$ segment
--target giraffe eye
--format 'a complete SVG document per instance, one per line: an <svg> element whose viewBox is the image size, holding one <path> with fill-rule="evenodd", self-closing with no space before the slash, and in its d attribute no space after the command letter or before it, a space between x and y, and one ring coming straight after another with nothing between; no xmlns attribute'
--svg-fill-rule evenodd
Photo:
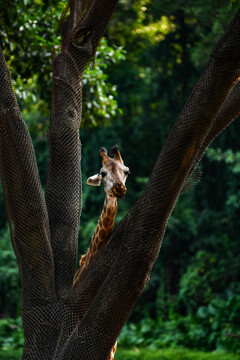
<svg viewBox="0 0 240 360"><path fill-rule="evenodd" d="M124 171L124 173L127 177L130 173L130 170L126 170L128 171Z"/></svg>
<svg viewBox="0 0 240 360"><path fill-rule="evenodd" d="M108 174L105 172L101 172L100 174L102 177L103 178Z"/></svg>

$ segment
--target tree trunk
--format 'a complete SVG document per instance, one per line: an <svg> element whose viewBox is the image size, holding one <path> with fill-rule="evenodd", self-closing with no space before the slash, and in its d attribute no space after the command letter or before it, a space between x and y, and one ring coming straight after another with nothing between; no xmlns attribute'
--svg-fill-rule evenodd
<svg viewBox="0 0 240 360"><path fill-rule="evenodd" d="M117 1L99 0L69 0L70 15L62 20L62 50L55 60L53 66L53 90L51 120L49 135L50 158L45 198L42 191L31 139L21 116L12 87L10 76L1 51L0 56L0 168L13 245L19 266L22 285L22 314L25 338L23 359L94 360L106 360L131 310L149 278L152 267L159 253L168 220L183 185L200 160L211 141L240 113L239 86L240 48L240 18L238 13L212 53L206 67L174 125L158 157L145 191L127 215L113 232L109 246L101 249L91 264L84 270L76 283L72 286L75 269L81 198L81 177L80 168L81 148L79 136L82 97L81 92L81 78L87 63L94 54L98 43L106 28Z"/></svg>

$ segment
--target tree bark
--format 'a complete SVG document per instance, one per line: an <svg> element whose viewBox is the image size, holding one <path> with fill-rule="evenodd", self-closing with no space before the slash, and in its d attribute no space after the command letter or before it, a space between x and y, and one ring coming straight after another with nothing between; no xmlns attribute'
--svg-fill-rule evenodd
<svg viewBox="0 0 240 360"><path fill-rule="evenodd" d="M189 176L190 176L202 158L206 150L213 141L224 129L230 125L232 121L236 119L240 114L240 82L238 82L230 93L219 112L215 120L200 149L198 155L189 172Z"/></svg>
<svg viewBox="0 0 240 360"><path fill-rule="evenodd" d="M77 238L80 216L81 188L79 127L81 118L81 78L86 65L95 52L99 41L104 32L117 1L102 0L82 1L73 0L69 2L70 14L69 19L63 19L63 46L53 65L53 95L49 137L50 158L45 199L42 192L34 152L29 134L21 117L11 84L10 77L2 53L0 53L0 168L13 245L19 265L22 283L23 321L25 336L24 359L65 360L106 360L131 310L149 278L152 267L159 253L167 222L184 183L200 159L209 144L239 113L239 85L234 86L239 79L240 57L240 18L238 13L211 55L208 63L162 148L144 192L136 203L112 234L110 244L100 251L72 288L77 248Z"/></svg>
<svg viewBox="0 0 240 360"><path fill-rule="evenodd" d="M11 235L12 242L19 267L22 286L23 308L27 309L37 305L43 306L54 300L55 294L53 279L54 268L52 251L50 244L50 234L47 210L37 168L37 164L31 139L25 123L22 118L12 86L9 72L1 48L0 51L0 82L1 86L0 93L0 172Z"/></svg>

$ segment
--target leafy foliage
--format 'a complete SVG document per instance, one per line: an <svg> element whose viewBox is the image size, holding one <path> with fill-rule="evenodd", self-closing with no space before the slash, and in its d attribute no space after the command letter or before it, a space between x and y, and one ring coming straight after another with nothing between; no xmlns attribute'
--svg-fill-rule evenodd
<svg viewBox="0 0 240 360"><path fill-rule="evenodd" d="M20 360L22 355L22 351L15 351L17 350L11 351L1 351L0 349L0 356L1 360Z"/></svg>
<svg viewBox="0 0 240 360"><path fill-rule="evenodd" d="M40 0L34 2L26 0L16 0L8 6L6 2L4 6L0 4L0 21L2 25L0 29L1 44L13 79L13 83L23 115L28 119L29 112L32 115L37 112L45 120L38 124L40 131L46 132L50 110L51 92L52 60L58 55L61 43L61 39L59 29L59 20L65 5L64 1L49 0L44 2ZM125 51L120 47L113 47L108 45L106 39L102 39L101 43L96 54L95 67L90 65L84 75L83 84L84 97L83 108L84 115L82 125L91 126L95 126L99 123L109 122L109 119L121 113L115 98L116 94L116 87L110 83L106 70L111 63L115 64L125 59Z"/></svg>
<svg viewBox="0 0 240 360"><path fill-rule="evenodd" d="M109 81L109 76L105 73L104 73L111 64L117 64L125 59L125 50L121 47L109 47L106 40L104 37L101 41L95 56L94 66L89 66L83 77L83 93L85 100L83 108L82 126L96 126L100 123L105 125L109 124L116 115L122 115L122 111L118 106L116 99L117 91L116 86L111 84Z"/></svg>
<svg viewBox="0 0 240 360"><path fill-rule="evenodd" d="M210 350L217 348L232 351L239 353L239 342L240 336L239 327L239 297L232 296L227 299L213 299L206 307L200 306L194 315L189 315L185 317L178 313L170 312L169 320L165 321L160 317L155 320L149 318L143 320L138 324L129 324L124 327L119 340L119 345L125 348L133 347L135 345L143 348L147 347L151 349L166 348L175 347L180 345L189 348L205 349Z"/></svg>
<svg viewBox="0 0 240 360"><path fill-rule="evenodd" d="M219 351L210 353L205 353L198 351L191 351L183 349L173 348L175 349L154 350L144 349L140 349L136 348L132 350L124 350L120 348L116 354L116 360L133 360L137 359L146 360L173 360L171 359L178 360L236 360L239 358L235 355L231 354L227 354L223 352Z"/></svg>
<svg viewBox="0 0 240 360"><path fill-rule="evenodd" d="M0 287L1 291L0 304L0 316L16 316L20 314L20 282L19 271L16 263L16 259L11 245L9 230L2 230L0 236L1 240L0 267ZM2 335L4 330L1 330Z"/></svg>
<svg viewBox="0 0 240 360"><path fill-rule="evenodd" d="M5 318L7 319L1 319L0 322L0 346L2 351L8 352L15 349L22 348L24 340L23 337L23 330L21 324L21 319L19 318L15 319L11 319Z"/></svg>

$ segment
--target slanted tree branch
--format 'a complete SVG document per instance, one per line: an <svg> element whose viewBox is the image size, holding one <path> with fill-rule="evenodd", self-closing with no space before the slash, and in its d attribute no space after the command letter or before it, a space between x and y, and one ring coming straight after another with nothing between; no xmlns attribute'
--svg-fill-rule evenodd
<svg viewBox="0 0 240 360"><path fill-rule="evenodd" d="M37 305L42 306L51 303L55 298L55 290L53 280L54 266L52 253L50 245L50 235L48 217L46 206L38 172L36 160L30 136L25 123L22 118L12 86L11 79L1 48L0 50L0 82L1 86L0 95L0 169L5 201L13 246L18 263L20 272L24 299L23 310L26 310Z"/></svg>
<svg viewBox="0 0 240 360"><path fill-rule="evenodd" d="M200 149L198 155L189 172L190 176L202 158L206 150L212 142L226 127L230 125L232 121L238 117L240 113L240 82L238 82L230 93L220 110L215 120Z"/></svg>
<svg viewBox="0 0 240 360"><path fill-rule="evenodd" d="M203 144L203 149L200 150L202 151L208 147L211 143L226 127L230 125L231 122L239 116L240 112L240 83L239 81L235 87L234 87L229 96L224 103L217 116L210 131L209 132Z"/></svg>

